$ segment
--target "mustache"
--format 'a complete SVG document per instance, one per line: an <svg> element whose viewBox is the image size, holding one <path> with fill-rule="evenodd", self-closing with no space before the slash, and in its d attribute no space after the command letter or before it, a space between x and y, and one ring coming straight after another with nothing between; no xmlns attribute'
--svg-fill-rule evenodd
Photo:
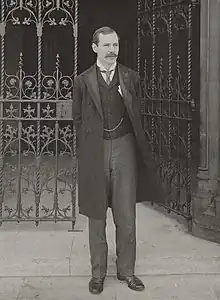
<svg viewBox="0 0 220 300"><path fill-rule="evenodd" d="M117 55L115 54L109 54L105 56L106 58L111 57L117 57Z"/></svg>

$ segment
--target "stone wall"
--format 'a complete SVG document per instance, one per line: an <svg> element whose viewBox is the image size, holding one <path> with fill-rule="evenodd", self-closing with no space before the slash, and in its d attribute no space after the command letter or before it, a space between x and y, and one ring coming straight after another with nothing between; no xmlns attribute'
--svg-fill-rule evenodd
<svg viewBox="0 0 220 300"><path fill-rule="evenodd" d="M197 191L193 198L193 233L197 236L215 241L220 242L220 209L219 186L219 159L220 145L219 141L220 125L220 42L220 0L201 0L200 43L201 51L200 49L201 58L200 63L201 67L200 78L201 89L200 98L200 120L201 124L200 131L200 164L197 179Z"/></svg>

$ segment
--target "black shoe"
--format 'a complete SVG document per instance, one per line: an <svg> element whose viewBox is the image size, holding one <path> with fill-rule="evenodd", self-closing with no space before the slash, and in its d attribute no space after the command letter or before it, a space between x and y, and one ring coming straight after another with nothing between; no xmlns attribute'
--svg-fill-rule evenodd
<svg viewBox="0 0 220 300"><path fill-rule="evenodd" d="M89 283L89 291L93 294L99 294L103 291L104 279L105 278L97 278L99 279L92 277Z"/></svg>
<svg viewBox="0 0 220 300"><path fill-rule="evenodd" d="M146 288L145 287L142 281L137 277L135 275L131 276L125 276L118 274L117 275L118 280L122 281L127 283L129 288L135 291L142 291Z"/></svg>

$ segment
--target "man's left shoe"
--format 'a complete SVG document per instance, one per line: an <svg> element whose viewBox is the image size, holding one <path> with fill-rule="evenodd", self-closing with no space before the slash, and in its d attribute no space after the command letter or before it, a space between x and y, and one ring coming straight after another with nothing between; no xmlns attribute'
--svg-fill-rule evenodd
<svg viewBox="0 0 220 300"><path fill-rule="evenodd" d="M142 281L136 276L135 275L131 276L125 276L118 274L117 275L118 280L122 281L127 283L129 288L135 291L142 291L146 288L145 287Z"/></svg>

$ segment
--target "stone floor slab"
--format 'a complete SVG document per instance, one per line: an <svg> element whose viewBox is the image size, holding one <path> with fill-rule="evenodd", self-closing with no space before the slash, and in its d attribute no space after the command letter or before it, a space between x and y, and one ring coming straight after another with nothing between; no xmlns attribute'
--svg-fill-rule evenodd
<svg viewBox="0 0 220 300"><path fill-rule="evenodd" d="M136 300L144 300L148 299L153 300L217 300L214 292L208 281L206 276L194 276L147 276L141 277L146 286L146 290L143 292L137 293L129 290L125 284L117 284L116 289L117 299Z"/></svg>
<svg viewBox="0 0 220 300"><path fill-rule="evenodd" d="M26 279L18 295L17 300L37 300L35 299L44 300L59 300L63 299L68 300L85 300L94 299L95 296L90 293L88 289L88 282L89 278L85 277L84 278L74 277L54 277L52 278L30 278ZM116 299L114 284L112 284L113 280L112 278L107 278L105 282L105 286L104 290L102 294L98 296L98 299L109 300Z"/></svg>
<svg viewBox="0 0 220 300"><path fill-rule="evenodd" d="M220 300L220 275L213 275L211 276L212 275L208 276L208 278L210 285L212 288L217 299Z"/></svg>
<svg viewBox="0 0 220 300"><path fill-rule="evenodd" d="M136 268L136 273L140 275L148 275L179 274L220 274L220 266L219 257L203 257L191 256L193 257L181 256L177 257L175 256L163 257L150 256L144 258L146 259L141 258L137 259Z"/></svg>
<svg viewBox="0 0 220 300"><path fill-rule="evenodd" d="M0 300L16 300L20 289L21 289L24 279L20 278L0 278Z"/></svg>
<svg viewBox="0 0 220 300"><path fill-rule="evenodd" d="M37 276L60 275L69 275L69 258L74 237L74 233L62 232L22 232L16 233L6 232L4 235L5 243L3 240L3 234L0 240L1 245L0 250L0 276Z"/></svg>

